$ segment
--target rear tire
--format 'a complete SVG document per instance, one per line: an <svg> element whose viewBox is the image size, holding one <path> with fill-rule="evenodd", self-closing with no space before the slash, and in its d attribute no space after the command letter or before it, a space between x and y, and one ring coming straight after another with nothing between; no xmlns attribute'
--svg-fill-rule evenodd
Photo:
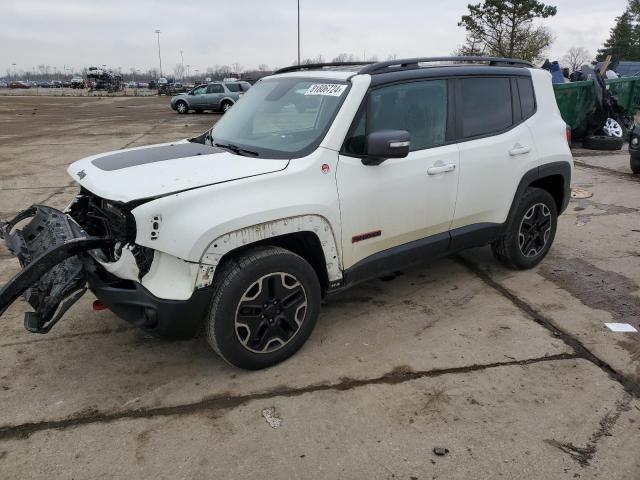
<svg viewBox="0 0 640 480"><path fill-rule="evenodd" d="M604 135L595 135L591 136L586 136L583 141L583 148L587 149L598 150L613 151L622 149L624 142L624 138L613 137Z"/></svg>
<svg viewBox="0 0 640 480"><path fill-rule="evenodd" d="M205 331L208 342L215 352L227 362L239 368L254 370L269 367L285 360L301 348L311 334L318 317L321 299L321 288L317 275L309 263L301 257L280 247L260 247L248 250L242 256L227 261L217 273L210 313L205 321Z"/></svg>
<svg viewBox="0 0 640 480"><path fill-rule="evenodd" d="M189 110L187 103L183 101L178 101L176 104L176 111L180 114L186 114L190 111Z"/></svg>
<svg viewBox="0 0 640 480"><path fill-rule="evenodd" d="M532 268L540 262L547 254L554 240L557 227L557 207L554 199L547 191L529 186L518 201L507 221L504 234L491 245L493 254L501 263L510 268L519 270Z"/></svg>
<svg viewBox="0 0 640 480"><path fill-rule="evenodd" d="M640 174L640 158L631 158L630 161L630 167L633 173L636 174Z"/></svg>
<svg viewBox="0 0 640 480"><path fill-rule="evenodd" d="M221 105L221 110L224 114L225 113L233 106L233 103L229 101L223 101Z"/></svg>

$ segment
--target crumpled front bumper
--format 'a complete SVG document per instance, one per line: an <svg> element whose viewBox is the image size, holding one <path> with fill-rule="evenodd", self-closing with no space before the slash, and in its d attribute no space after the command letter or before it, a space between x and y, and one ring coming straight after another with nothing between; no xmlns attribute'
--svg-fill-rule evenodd
<svg viewBox="0 0 640 480"><path fill-rule="evenodd" d="M0 222L0 235L13 255L19 259L22 270L0 289L0 316L21 294L35 311L25 313L25 329L36 333L47 333L63 315L87 290L86 281L82 262L78 255L91 250L108 247L114 244L114 238L90 236L68 215L56 209L40 205L35 205L17 214L15 218L7 222ZM20 229L15 226L30 218L30 222Z"/></svg>

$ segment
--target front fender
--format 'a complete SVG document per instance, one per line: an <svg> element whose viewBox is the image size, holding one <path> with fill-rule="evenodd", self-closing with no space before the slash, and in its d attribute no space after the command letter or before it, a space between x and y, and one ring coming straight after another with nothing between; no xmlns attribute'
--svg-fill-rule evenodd
<svg viewBox="0 0 640 480"><path fill-rule="evenodd" d="M267 239L298 232L309 232L317 236L323 251L328 278L331 283L340 282L342 278L342 268L335 235L327 219L318 215L303 215L270 221L240 229L221 236L213 240L204 252L200 261L200 267L196 283L196 288L202 288L211 284L217 266L225 255L239 248Z"/></svg>

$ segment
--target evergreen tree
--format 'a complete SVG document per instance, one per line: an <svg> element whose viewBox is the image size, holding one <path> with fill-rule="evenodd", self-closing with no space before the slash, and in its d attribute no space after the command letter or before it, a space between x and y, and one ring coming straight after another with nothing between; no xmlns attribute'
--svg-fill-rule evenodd
<svg viewBox="0 0 640 480"><path fill-rule="evenodd" d="M608 55L612 55L612 61L616 62L620 60L635 61L640 61L640 0L631 0L627 8L623 14L616 18L616 23L610 32L610 36L604 44L602 49L599 49L596 59L599 61L604 61Z"/></svg>

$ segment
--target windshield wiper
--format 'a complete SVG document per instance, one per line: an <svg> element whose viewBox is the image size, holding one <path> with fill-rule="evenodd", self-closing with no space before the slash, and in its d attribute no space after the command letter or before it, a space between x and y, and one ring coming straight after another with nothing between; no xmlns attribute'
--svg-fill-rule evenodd
<svg viewBox="0 0 640 480"><path fill-rule="evenodd" d="M236 145L230 143L228 144L222 144L217 142L212 144L213 145L230 151L238 155L247 156L249 155L254 156L259 156L258 152L253 151L241 148Z"/></svg>

